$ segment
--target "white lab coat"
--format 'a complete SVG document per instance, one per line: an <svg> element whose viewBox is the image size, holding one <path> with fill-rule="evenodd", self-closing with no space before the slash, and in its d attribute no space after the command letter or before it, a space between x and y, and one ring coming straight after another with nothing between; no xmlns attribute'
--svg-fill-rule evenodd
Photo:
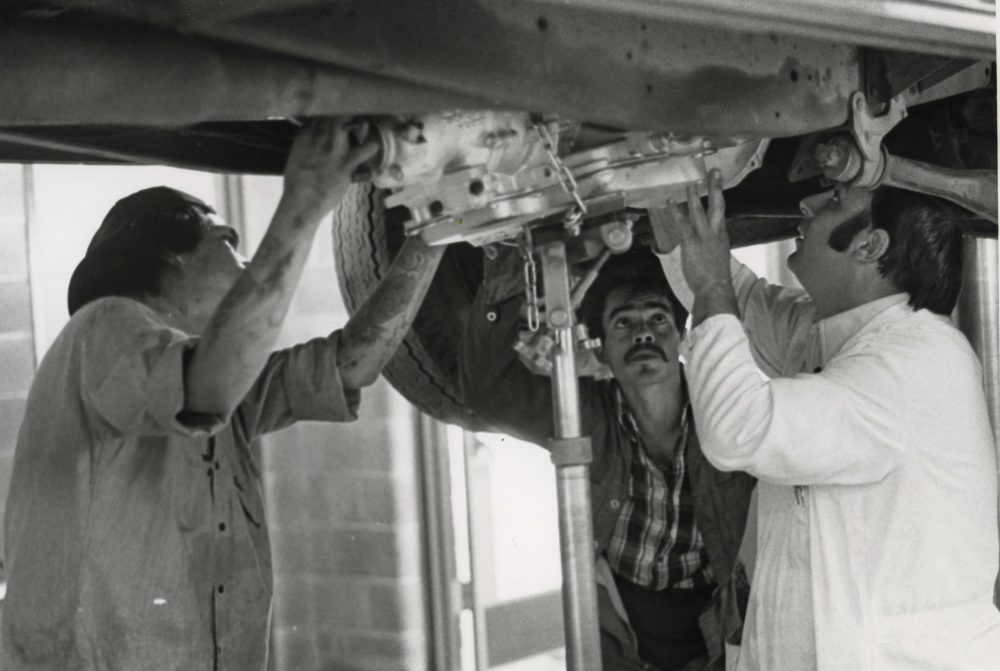
<svg viewBox="0 0 1000 671"><path fill-rule="evenodd" d="M723 470L745 470L759 478L758 552L738 669L742 671L986 670L1000 668L1000 615L991 602L998 557L996 455L987 412L980 365L963 335L944 317L909 308L905 293L887 297L814 324L811 304L802 292L770 286L734 261L734 283L744 324L731 315L716 315L692 330L682 349L701 445L708 459ZM691 299L680 276L678 251L664 258L664 270L682 299Z"/></svg>

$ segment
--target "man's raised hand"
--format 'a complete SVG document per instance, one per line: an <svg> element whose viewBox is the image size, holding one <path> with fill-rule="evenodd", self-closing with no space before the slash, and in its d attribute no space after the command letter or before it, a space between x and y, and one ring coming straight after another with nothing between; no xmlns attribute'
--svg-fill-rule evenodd
<svg viewBox="0 0 1000 671"><path fill-rule="evenodd" d="M287 160L285 171L285 194L313 204L325 214L340 202L355 174L363 174L362 166L377 154L380 145L362 128L360 133L357 124L341 118L317 118L307 122L295 138Z"/></svg>
<svg viewBox="0 0 1000 671"><path fill-rule="evenodd" d="M724 313L737 314L735 298L732 286L730 266L730 248L725 219L725 205L722 190L722 178L719 170L712 170L707 177L708 211L704 209L695 187L688 187L686 212L676 203L668 202L663 210L670 223L670 228L679 234L681 249L681 266L686 281L694 296L692 319L695 326L713 314Z"/></svg>

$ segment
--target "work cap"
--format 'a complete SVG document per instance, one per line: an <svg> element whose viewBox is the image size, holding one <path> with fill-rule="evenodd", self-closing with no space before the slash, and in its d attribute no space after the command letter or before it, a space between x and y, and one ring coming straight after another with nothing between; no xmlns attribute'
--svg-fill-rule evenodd
<svg viewBox="0 0 1000 671"><path fill-rule="evenodd" d="M187 212L196 209L214 213L213 208L197 197L169 187L159 186L141 190L117 201L107 214L90 242L86 254L76 268L70 280L68 292L68 308L71 316L83 305L98 297L116 294L114 290L106 290L116 269L130 262L162 232L156 229L177 220L165 215Z"/></svg>

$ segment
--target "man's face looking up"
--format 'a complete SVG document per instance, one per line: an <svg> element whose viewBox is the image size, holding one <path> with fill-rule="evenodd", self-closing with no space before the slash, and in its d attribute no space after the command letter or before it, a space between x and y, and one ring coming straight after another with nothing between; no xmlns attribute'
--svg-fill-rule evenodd
<svg viewBox="0 0 1000 671"><path fill-rule="evenodd" d="M603 356L618 381L623 384L653 384L665 381L679 374L678 349L681 336L675 324L671 304L667 297L649 290L622 285L608 294L602 315L603 334Z"/></svg>
<svg viewBox="0 0 1000 671"><path fill-rule="evenodd" d="M871 205L871 192L861 188L850 188L840 185L835 189L803 199L799 205L804 217L799 227L800 237L795 240L795 251L788 257L787 264L805 289L817 304L837 304L837 294L841 291L844 280L850 273L850 256L834 249L829 244L831 232L840 224L864 213Z"/></svg>

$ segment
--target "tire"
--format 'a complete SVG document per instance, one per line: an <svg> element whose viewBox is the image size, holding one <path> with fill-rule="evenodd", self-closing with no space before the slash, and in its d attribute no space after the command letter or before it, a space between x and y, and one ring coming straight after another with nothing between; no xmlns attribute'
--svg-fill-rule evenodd
<svg viewBox="0 0 1000 671"><path fill-rule="evenodd" d="M482 251L465 244L454 244L447 250L409 333L382 372L391 385L418 409L441 421L473 430L481 428L474 414L464 408L461 402L458 371L458 348L471 303L482 278ZM409 215L405 208L385 209L383 192L368 184L352 186L334 214L333 245L339 286L348 312L352 315L384 276L403 241L403 223Z"/></svg>

